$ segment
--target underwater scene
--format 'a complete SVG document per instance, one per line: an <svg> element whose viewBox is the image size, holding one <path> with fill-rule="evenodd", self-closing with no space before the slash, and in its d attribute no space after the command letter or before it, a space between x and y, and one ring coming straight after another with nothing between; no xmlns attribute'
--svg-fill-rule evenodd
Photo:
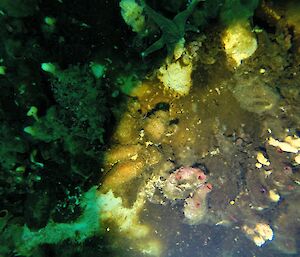
<svg viewBox="0 0 300 257"><path fill-rule="evenodd" d="M295 0L27 0L0 0L0 196L0 257L274 257L300 257L300 1Z"/></svg>

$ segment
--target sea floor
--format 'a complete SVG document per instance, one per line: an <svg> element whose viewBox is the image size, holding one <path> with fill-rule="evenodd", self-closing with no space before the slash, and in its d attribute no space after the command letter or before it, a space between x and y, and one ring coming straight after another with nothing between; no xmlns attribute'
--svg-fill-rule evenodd
<svg viewBox="0 0 300 257"><path fill-rule="evenodd" d="M271 38L265 31L257 34L258 48L254 54L237 67L231 67L221 45L217 40L206 39L197 54L198 56L192 74L192 86L188 94L180 96L162 85L158 79L152 74L131 92L127 110L117 127L106 155L105 169L107 173L100 190L103 195L110 190L123 201L121 209L131 210L131 218L127 217L133 225L133 229L127 229L114 220L114 213L109 221L109 233L115 235L113 240L130 256L231 257L240 256L247 257L288 256L297 254L299 250L299 242L298 237L300 225L299 187L300 179L297 159L299 147L299 94L300 88L299 57L294 56L282 35ZM166 188L171 178L180 167L197 167L207 175L204 185L211 184L213 188L200 199L201 207L194 207L195 216L187 217L187 198L194 199L195 190L190 188L190 180L170 182L174 190L181 190L181 196L171 197ZM145 230L140 235L137 224L143 226Z"/></svg>

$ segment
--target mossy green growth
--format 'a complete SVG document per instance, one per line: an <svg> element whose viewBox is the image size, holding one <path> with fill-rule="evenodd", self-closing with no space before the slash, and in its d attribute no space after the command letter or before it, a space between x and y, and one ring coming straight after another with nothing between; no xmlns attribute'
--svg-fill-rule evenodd
<svg viewBox="0 0 300 257"><path fill-rule="evenodd" d="M213 1L206 1L203 3L201 8L196 8L196 9L192 15L192 22L196 28L197 27L199 29L206 27L209 23L210 19L215 19L219 15L221 7L222 7L224 0L215 0Z"/></svg>
<svg viewBox="0 0 300 257"><path fill-rule="evenodd" d="M64 124L69 127L74 135L85 138L91 141L99 140L103 143L104 124L109 114L107 107L108 103L108 99L105 94L105 90L102 89L104 85L102 84L101 80L96 80L87 64L83 66L73 66L63 71L58 71L51 79L52 88L56 102L61 106L62 110L68 117L64 117Z"/></svg>
<svg viewBox="0 0 300 257"><path fill-rule="evenodd" d="M38 117L32 125L24 128L24 131L36 139L43 141L47 143L53 142L58 140L63 143L65 150L73 155L85 153L92 154L91 147L93 145L98 146L104 143L104 135L106 123L110 119L111 112L109 108L111 96L114 89L104 88L104 84L101 79L94 76L89 65L80 66L76 65L64 70L58 70L53 74L49 78L56 105L51 106L47 111L45 115Z"/></svg>
<svg viewBox="0 0 300 257"><path fill-rule="evenodd" d="M134 74L123 75L119 76L116 81L120 88L121 92L125 94L126 95L131 95L131 92L140 84L140 80L139 80L137 75L133 73Z"/></svg>
<svg viewBox="0 0 300 257"><path fill-rule="evenodd" d="M4 121L3 120L0 126L0 135L1 139L0 144L0 165L3 169L4 170L8 171L12 169L15 165L19 163L19 158L22 154L26 152L27 148L27 146L25 142L21 140L21 138L16 136L16 130L8 123ZM7 178L3 177L4 181Z"/></svg>
<svg viewBox="0 0 300 257"><path fill-rule="evenodd" d="M221 10L220 18L223 23L227 24L227 25L235 22L241 20L245 20L252 17L254 13L254 12L258 5L260 1L261 0L225 0Z"/></svg>
<svg viewBox="0 0 300 257"><path fill-rule="evenodd" d="M39 246L43 244L58 244L66 240L72 240L81 243L88 238L93 236L101 232L101 227L99 213L100 213L101 203L97 197L97 191L96 187L93 187L83 195L80 200L80 206L82 210L82 215L76 220L70 223L57 223L50 221L45 227L40 229L36 231L31 231L26 225L18 229L22 231L16 238L16 249L19 254L26 256L32 256L33 251Z"/></svg>
<svg viewBox="0 0 300 257"><path fill-rule="evenodd" d="M0 75L5 75L6 73L6 67L1 65L0 68Z"/></svg>
<svg viewBox="0 0 300 257"><path fill-rule="evenodd" d="M13 1L9 0L1 0L0 3L0 9L9 16L13 17L18 18L26 17L32 15L36 12L37 8L36 9L38 2L37 0L25 0L27 1L21 0L17 0Z"/></svg>
<svg viewBox="0 0 300 257"><path fill-rule="evenodd" d="M105 65L103 65L99 63L92 62L90 65L91 71L95 78L99 79L103 77L105 74L106 69Z"/></svg>
<svg viewBox="0 0 300 257"><path fill-rule="evenodd" d="M240 20L245 20L252 17L260 1L261 0L212 0L210 1L205 1L201 8L196 9L192 16L193 17L192 21L194 25L201 29L203 27L208 25L210 19L214 19L219 17L222 24L228 25L232 23L236 22Z"/></svg>
<svg viewBox="0 0 300 257"><path fill-rule="evenodd" d="M59 120L58 113L57 109L54 107L50 107L52 108L49 108L45 116L44 116L38 120L32 125L24 128L24 132L28 133L29 134L33 137L48 143L52 141L54 141L64 137L68 135L68 130L63 123Z"/></svg>

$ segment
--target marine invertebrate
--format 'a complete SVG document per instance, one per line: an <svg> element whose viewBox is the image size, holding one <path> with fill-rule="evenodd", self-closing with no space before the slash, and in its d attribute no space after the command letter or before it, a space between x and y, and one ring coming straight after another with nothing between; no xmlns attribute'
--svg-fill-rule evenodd
<svg viewBox="0 0 300 257"><path fill-rule="evenodd" d="M260 81L258 77L254 77L247 81L242 77L237 77L237 83L233 90L233 94L236 98L242 108L248 111L260 114L267 112L271 112L277 105L279 101L280 97L278 93L271 87L264 82Z"/></svg>
<svg viewBox="0 0 300 257"><path fill-rule="evenodd" d="M142 53L142 57L145 57L154 52L162 48L166 45L169 54L172 53L178 43L182 42L182 38L184 41L184 36L186 28L186 22L188 18L192 13L197 4L202 0L192 0L188 7L183 11L179 13L171 20L165 17L154 10L150 7L148 5L144 4L145 5L144 9L146 13L159 27L162 33L161 38L155 42L150 46Z"/></svg>
<svg viewBox="0 0 300 257"><path fill-rule="evenodd" d="M298 152L300 148L300 142L299 138L294 138L290 136L289 136L285 138L284 142L282 142L273 138L274 137L270 137L268 140L269 145L276 147L277 147L283 151L283 152L298 153Z"/></svg>
<svg viewBox="0 0 300 257"><path fill-rule="evenodd" d="M188 224L193 225L199 224L203 219L205 217L206 211L206 195L212 190L212 186L209 182L208 184L203 184L201 187L197 188L195 192L189 197L185 200L184 211L185 220Z"/></svg>
<svg viewBox="0 0 300 257"><path fill-rule="evenodd" d="M163 65L159 68L157 77L163 84L165 88L170 89L176 94L181 95L187 95L189 92L192 85L192 80L191 76L193 67L191 63L184 65L179 61L175 61L177 62L167 63Z"/></svg>
<svg viewBox="0 0 300 257"><path fill-rule="evenodd" d="M169 113L162 110L159 110L149 117L145 123L144 130L145 130L145 134L152 142L156 143L160 143L161 138L166 134L169 123Z"/></svg>
<svg viewBox="0 0 300 257"><path fill-rule="evenodd" d="M255 36L251 29L249 22L247 21L240 21L236 23L230 24L225 31L222 38L227 56L235 61L235 66L239 66L243 60L248 58L256 51L257 47L257 41Z"/></svg>
<svg viewBox="0 0 300 257"><path fill-rule="evenodd" d="M206 197L208 193L212 190L212 185L206 182L207 178L203 170L197 167L182 166L169 175L165 181L160 184L161 190L166 198L170 201L175 204L177 200L184 200L184 206L183 210L184 218L184 222L193 225L201 223L206 213Z"/></svg>
<svg viewBox="0 0 300 257"><path fill-rule="evenodd" d="M266 243L265 242L269 240L271 241L273 238L273 231L269 225L270 224L262 223L258 223L254 226L243 225L242 229L249 238L253 240L253 241L257 246L261 246Z"/></svg>
<svg viewBox="0 0 300 257"><path fill-rule="evenodd" d="M153 237L151 232L151 227L145 224L140 222L140 214L143 210L145 202L145 192L143 191L138 192L137 197L133 205L129 208L125 206L121 197L116 197L111 190L104 194L99 192L98 196L98 200L101 205L101 215L100 220L105 224L108 222L109 225L111 222L116 224L120 233L126 237L134 238L135 239L132 245L132 247L139 251L151 256L160 256L162 249L160 242Z"/></svg>
<svg viewBox="0 0 300 257"><path fill-rule="evenodd" d="M162 188L165 197L169 199L169 200L184 199L188 197L190 193L191 193L195 190L203 185L206 181L206 176L202 170L198 168L188 167L181 167L172 173L170 175L166 180Z"/></svg>
<svg viewBox="0 0 300 257"><path fill-rule="evenodd" d="M121 0L120 2L121 14L125 22L131 27L133 31L139 33L143 31L145 26L145 18L142 13L143 13L143 8L134 0Z"/></svg>

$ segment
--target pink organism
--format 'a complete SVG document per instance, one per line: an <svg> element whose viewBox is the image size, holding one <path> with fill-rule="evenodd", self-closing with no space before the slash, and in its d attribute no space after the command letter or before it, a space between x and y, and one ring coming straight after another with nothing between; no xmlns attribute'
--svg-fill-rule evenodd
<svg viewBox="0 0 300 257"><path fill-rule="evenodd" d="M184 199L190 195L193 191L199 187L201 187L206 181L206 176L202 170L198 168L190 167L183 166L176 170L172 173L170 175L166 180L163 187L162 186L162 190L166 198L170 199L168 200Z"/></svg>
<svg viewBox="0 0 300 257"><path fill-rule="evenodd" d="M198 181L196 180L204 181L206 180L206 176L202 170L198 168L188 167L182 167L178 169L177 169L174 174L177 181L178 180L179 182L190 181Z"/></svg>
<svg viewBox="0 0 300 257"><path fill-rule="evenodd" d="M200 223L204 217L206 213L206 197L208 193L212 190L212 186L209 182L196 189L195 191L190 197L186 198L184 208L185 223L186 222L191 225L195 225Z"/></svg>

